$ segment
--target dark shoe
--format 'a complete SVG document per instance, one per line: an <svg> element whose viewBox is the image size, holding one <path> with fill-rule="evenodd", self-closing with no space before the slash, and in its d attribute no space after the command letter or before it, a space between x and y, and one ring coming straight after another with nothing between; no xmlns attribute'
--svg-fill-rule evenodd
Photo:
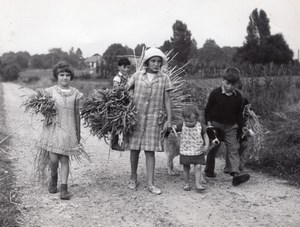
<svg viewBox="0 0 300 227"><path fill-rule="evenodd" d="M216 176L216 174L215 173L211 173L205 172L205 176L212 178L215 178Z"/></svg>
<svg viewBox="0 0 300 227"><path fill-rule="evenodd" d="M233 186L237 186L241 184L242 183L246 182L250 179L250 175L248 174L240 174L242 175L237 175L233 177L232 182Z"/></svg>
<svg viewBox="0 0 300 227"><path fill-rule="evenodd" d="M68 191L67 190L67 184L61 184L61 188L60 199L65 200L69 200L70 199L70 195Z"/></svg>
<svg viewBox="0 0 300 227"><path fill-rule="evenodd" d="M223 172L226 174L230 174L230 171L228 169L224 169Z"/></svg>
<svg viewBox="0 0 300 227"><path fill-rule="evenodd" d="M51 179L49 183L48 189L49 193L53 193L51 194L57 193L57 184L58 176L57 174L53 176L51 176Z"/></svg>

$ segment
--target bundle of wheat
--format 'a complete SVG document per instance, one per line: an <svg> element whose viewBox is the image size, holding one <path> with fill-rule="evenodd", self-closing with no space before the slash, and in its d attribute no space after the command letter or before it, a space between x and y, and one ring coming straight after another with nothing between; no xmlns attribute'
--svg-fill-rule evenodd
<svg viewBox="0 0 300 227"><path fill-rule="evenodd" d="M252 147L251 151L248 158L258 160L260 151L263 147L265 143L265 135L267 132L263 126L263 125L260 124L259 119L259 115L258 117L252 109L251 111L250 104L249 104L245 106L244 110L244 114L247 115L247 119L246 123L247 127L251 129L254 133L254 135L250 138L252 138L250 141L250 147Z"/></svg>
<svg viewBox="0 0 300 227"><path fill-rule="evenodd" d="M131 134L133 128L136 123L135 118L135 109L133 105L129 94L124 87L118 87L118 88L102 90L101 89L95 90L94 94L92 95L83 102L81 109L81 116L84 120L84 125L90 128L91 135L97 135L100 140L102 138L107 139L111 134L116 135L123 135L124 138Z"/></svg>
<svg viewBox="0 0 300 227"><path fill-rule="evenodd" d="M52 95L43 89L37 89L37 91L29 96L28 97L26 101L21 105L25 107L25 112L31 112L32 114L36 114L41 113L44 117L45 124L46 126L52 124L54 121L54 116L56 115L56 111L55 102L53 98L52 99Z"/></svg>
<svg viewBox="0 0 300 227"><path fill-rule="evenodd" d="M190 101L190 94L187 90L186 87L186 80L183 79L185 72L184 68L186 65L179 67L176 66L172 67L170 65L176 55L172 56L171 58L172 51L170 51L165 55L167 56L167 60L166 64L163 65L161 71L165 74L169 76L171 83L172 91L171 89L170 96L172 117L172 124L177 124L181 119L182 108L189 99ZM140 57L139 58L135 56L136 68L137 72L138 71L144 70L143 59L144 59L145 49L143 49ZM163 117L161 121L165 121L166 119L166 113L162 113Z"/></svg>

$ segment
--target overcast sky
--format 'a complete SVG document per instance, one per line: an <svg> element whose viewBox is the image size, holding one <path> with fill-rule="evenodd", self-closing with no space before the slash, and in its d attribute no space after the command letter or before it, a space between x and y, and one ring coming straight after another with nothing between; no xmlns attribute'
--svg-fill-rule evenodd
<svg viewBox="0 0 300 227"><path fill-rule="evenodd" d="M271 34L282 33L290 47L294 52L294 58L297 58L297 52L300 47L300 0L295 0L0 0L0 57L4 52L13 51L28 51L31 55L47 53L50 48L61 48L66 52L72 47L81 49L85 58L96 53L102 54L110 44L119 43L133 48L140 43L144 43L148 46L160 46L172 36L172 26L177 19L185 23L192 34L193 38L197 41L198 47L202 47L206 39L214 39L219 46L241 46L245 40L246 30L251 12L256 8L264 10L270 20Z"/></svg>

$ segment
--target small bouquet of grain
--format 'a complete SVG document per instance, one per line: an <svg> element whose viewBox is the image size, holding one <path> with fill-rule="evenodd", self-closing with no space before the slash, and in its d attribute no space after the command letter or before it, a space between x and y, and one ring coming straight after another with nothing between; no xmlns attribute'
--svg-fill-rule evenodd
<svg viewBox="0 0 300 227"><path fill-rule="evenodd" d="M56 111L55 102L51 94L43 89L38 89L34 94L30 95L26 101L21 105L25 107L25 112L29 112L36 115L40 112L44 117L44 121L46 126L51 125L54 121L54 116L56 115Z"/></svg>
<svg viewBox="0 0 300 227"><path fill-rule="evenodd" d="M83 118L85 126L90 128L91 135L96 135L99 139L103 138L107 143L107 139L111 139L111 135L117 135L119 139L116 142L121 146L128 137L132 132L133 128L136 124L135 115L136 114L134 104L133 106L128 90L127 92L123 86L117 88L104 90L100 89L95 90L94 94L92 95L83 102L81 109L81 117ZM123 148L116 150L125 150Z"/></svg>
<svg viewBox="0 0 300 227"><path fill-rule="evenodd" d="M247 116L247 119L246 124L247 128L252 130L250 143L250 147L252 148L250 153L249 156L250 159L258 160L260 156L260 152L261 150L265 145L265 136L268 132L260 122L259 120L259 116L255 114L255 113L251 108L251 104L249 104L245 106L243 114Z"/></svg>

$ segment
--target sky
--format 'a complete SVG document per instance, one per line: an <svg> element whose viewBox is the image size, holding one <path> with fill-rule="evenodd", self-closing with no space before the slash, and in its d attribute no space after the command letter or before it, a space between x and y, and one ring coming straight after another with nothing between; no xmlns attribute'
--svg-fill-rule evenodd
<svg viewBox="0 0 300 227"><path fill-rule="evenodd" d="M300 0L295 0L0 0L0 56L4 53L10 51L16 52L21 51L27 51L31 54L46 54L50 48L60 48L64 51L69 51L71 47L80 48L85 58L97 53L102 54L110 44L117 43L133 48L138 44L144 43L148 46L161 46L165 40L169 40L173 33L172 27L176 20L180 20L186 24L197 44L198 48L202 47L207 39L213 39L220 47L227 46L242 46L247 34L246 30L251 12L256 8L264 10L270 20L271 34L282 33L289 46L294 52L294 58L297 58L298 49L300 49Z"/></svg>

